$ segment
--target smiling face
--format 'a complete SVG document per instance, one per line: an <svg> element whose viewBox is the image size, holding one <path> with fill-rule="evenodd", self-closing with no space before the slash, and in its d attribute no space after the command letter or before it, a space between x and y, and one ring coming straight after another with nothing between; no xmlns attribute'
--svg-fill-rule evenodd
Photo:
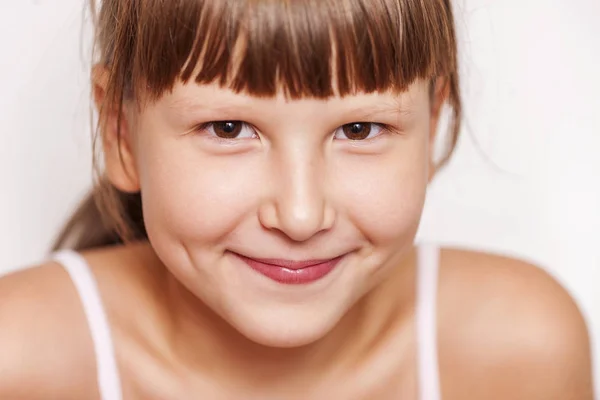
<svg viewBox="0 0 600 400"><path fill-rule="evenodd" d="M433 112L428 82L416 81L404 93L377 93L315 99L288 100L283 96L259 98L210 85L177 84L173 91L139 109L132 107L128 113L127 136L123 141L124 163L107 156L108 175L124 190L141 190L146 228L153 247L166 266L183 285L241 333L257 343L274 346L297 346L315 341L326 334L359 299L388 277L412 244L421 215L430 168L430 144L435 128L437 112ZM310 265L320 263L321 273L300 281L279 280L259 272L260 266L290 275L299 274L289 269L307 267L297 261Z"/></svg>

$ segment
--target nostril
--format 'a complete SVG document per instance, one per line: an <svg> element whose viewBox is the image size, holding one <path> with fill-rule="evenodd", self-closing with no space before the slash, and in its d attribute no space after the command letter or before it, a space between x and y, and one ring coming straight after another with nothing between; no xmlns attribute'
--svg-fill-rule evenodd
<svg viewBox="0 0 600 400"><path fill-rule="evenodd" d="M317 234L332 227L335 219L335 214L332 209L322 204L313 203L312 205L306 204L302 205L271 201L264 204L260 207L258 216L261 225L266 229L279 231L290 239L296 242L302 242L308 240Z"/></svg>
<svg viewBox="0 0 600 400"><path fill-rule="evenodd" d="M258 218L260 223L264 228L269 229L278 229L277 216L278 213L274 202L266 202L265 204L261 205L258 211Z"/></svg>

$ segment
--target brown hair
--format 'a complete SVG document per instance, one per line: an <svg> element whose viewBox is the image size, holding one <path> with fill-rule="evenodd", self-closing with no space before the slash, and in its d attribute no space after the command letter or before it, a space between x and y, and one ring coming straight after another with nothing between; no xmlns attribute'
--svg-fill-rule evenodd
<svg viewBox="0 0 600 400"><path fill-rule="evenodd" d="M455 28L450 0L128 0L104 0L100 3L89 0L96 26L96 49L99 61L109 72L105 106L121 108L126 101L153 101L172 88L178 80L220 84L233 90L259 96L273 96L280 90L293 99L303 97L326 98L335 94L342 96L354 93L393 90L400 92L417 79L446 78L449 104L452 110L449 143L440 165L448 160L456 144L460 128L461 114ZM96 185L59 236L54 248L71 247L80 250L146 238L139 194L121 193L102 177L97 161L93 165L98 177ZM103 110L102 106L94 143L102 130Z"/></svg>

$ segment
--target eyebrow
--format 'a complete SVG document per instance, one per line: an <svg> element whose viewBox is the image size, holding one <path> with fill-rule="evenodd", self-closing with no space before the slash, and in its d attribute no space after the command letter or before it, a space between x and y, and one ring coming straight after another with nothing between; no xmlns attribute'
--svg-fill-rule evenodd
<svg viewBox="0 0 600 400"><path fill-rule="evenodd" d="M241 110L251 108L247 105L241 104L216 104L209 101L205 101L187 98L178 99L168 103L167 108L181 116L185 116L204 112L228 114L233 114L237 113Z"/></svg>
<svg viewBox="0 0 600 400"><path fill-rule="evenodd" d="M195 113L219 113L225 116L238 114L242 112L255 111L259 108L256 103L256 99L245 99L242 101L233 97L213 102L207 101L199 97L190 97L187 96L173 99L168 103L167 107L181 116L185 116ZM403 96L399 95L391 99L380 100L364 99L357 100L357 104L346 105L336 104L337 111L336 114L342 114L351 116L355 116L360 119L367 119L374 118L380 115L393 113L402 116L411 116L414 112L414 107L410 106L410 102L403 101ZM343 101L344 99L335 98L335 101Z"/></svg>
<svg viewBox="0 0 600 400"><path fill-rule="evenodd" d="M369 105L359 106L343 110L344 113L359 115L363 115L368 117L382 114L393 113L403 115L409 115L413 114L413 108L405 105L401 105L400 103L393 104L385 104Z"/></svg>

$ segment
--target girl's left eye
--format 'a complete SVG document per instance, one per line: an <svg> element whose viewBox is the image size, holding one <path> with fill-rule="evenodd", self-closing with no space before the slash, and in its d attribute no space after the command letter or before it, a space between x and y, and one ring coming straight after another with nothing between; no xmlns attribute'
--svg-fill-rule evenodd
<svg viewBox="0 0 600 400"><path fill-rule="evenodd" d="M384 127L380 124L364 122L355 122L348 124L344 125L336 130L334 134L334 139L344 139L344 136L347 140L356 141L360 141L373 138L378 136L384 131Z"/></svg>
<svg viewBox="0 0 600 400"><path fill-rule="evenodd" d="M200 129L219 139L249 139L257 137L257 135L253 128L247 123L240 121L217 121L204 124Z"/></svg>

